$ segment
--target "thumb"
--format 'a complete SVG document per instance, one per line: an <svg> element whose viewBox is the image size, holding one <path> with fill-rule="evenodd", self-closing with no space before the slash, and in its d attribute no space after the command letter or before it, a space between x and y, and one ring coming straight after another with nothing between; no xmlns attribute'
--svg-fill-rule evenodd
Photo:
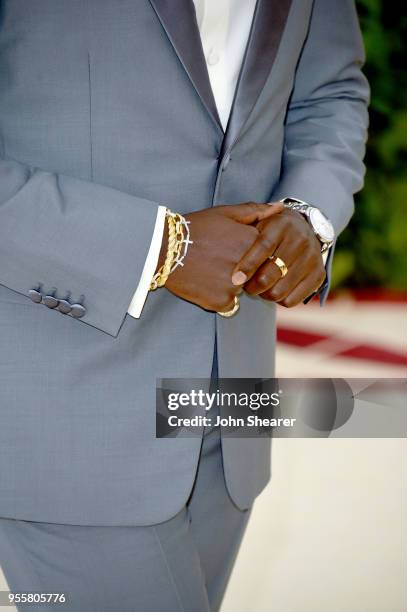
<svg viewBox="0 0 407 612"><path fill-rule="evenodd" d="M249 225L253 223L270 217L281 212L284 208L283 202L274 202L263 204L252 202L248 202L234 205L225 205L221 206L223 215L240 223Z"/></svg>

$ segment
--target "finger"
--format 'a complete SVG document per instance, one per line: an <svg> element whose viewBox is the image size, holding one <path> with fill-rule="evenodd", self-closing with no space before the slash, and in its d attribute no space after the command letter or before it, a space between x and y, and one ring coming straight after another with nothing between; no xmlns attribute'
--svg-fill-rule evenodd
<svg viewBox="0 0 407 612"><path fill-rule="evenodd" d="M267 260L264 264L263 263L253 276L244 286L245 292L251 295L258 295L262 294L268 290L281 279L281 273L277 266L273 264L271 260Z"/></svg>
<svg viewBox="0 0 407 612"><path fill-rule="evenodd" d="M268 258L272 254L277 251L277 250L282 239L280 228L276 227L273 232L261 233L236 266L232 274L232 283L235 285L242 285L248 281L253 276L257 270Z"/></svg>
<svg viewBox="0 0 407 612"><path fill-rule="evenodd" d="M301 259L295 245L290 242L284 240L275 250L274 255L279 257L286 265L288 269L287 274L283 277L280 268L273 259L268 258L257 270L250 280L245 284L244 288L246 292L252 295L260 295L284 281L284 285L288 285L293 289L302 278L305 273L303 269L303 260Z"/></svg>
<svg viewBox="0 0 407 612"><path fill-rule="evenodd" d="M259 268L273 255L279 256L287 266L291 266L297 257L303 253L307 246L306 242L302 236L294 237L290 235L287 237L285 229L283 225L278 223L274 224L271 222L266 231L260 233L258 237L251 247L236 266L232 274L232 283L236 285L243 284L255 276ZM278 279L273 272L270 285ZM260 281L260 284L265 283L267 279L263 277ZM273 262L274 266L278 268L277 264Z"/></svg>
<svg viewBox="0 0 407 612"><path fill-rule="evenodd" d="M263 299L275 302L280 303L295 290L298 285L303 281L305 277L303 271L299 268L294 267L292 271L283 278L280 277L275 284L264 292L259 294Z"/></svg>
<svg viewBox="0 0 407 612"><path fill-rule="evenodd" d="M288 308L293 307L303 302L306 298L319 289L324 281L324 274L320 274L307 275L290 291L281 299L277 300L279 304Z"/></svg>
<svg viewBox="0 0 407 612"><path fill-rule="evenodd" d="M224 205L216 208L222 209L222 214L243 224L250 224L270 217L283 211L285 206L280 202L274 202L266 204L262 204L251 202L233 205Z"/></svg>
<svg viewBox="0 0 407 612"><path fill-rule="evenodd" d="M280 276L274 284L266 290L267 295L267 299L280 303L287 296L298 286L298 284L308 277L311 283L316 282L310 277L309 261L308 257L297 256L294 260L288 267L288 272L285 277ZM261 293L261 297L265 297Z"/></svg>
<svg viewBox="0 0 407 612"><path fill-rule="evenodd" d="M308 284L309 291L309 295L314 291L314 287L321 285L325 277L325 270L320 253L307 253L303 254L297 250L297 256L292 265L288 266L289 270L286 276L278 280L267 292L267 299L280 303L293 292L298 285L303 281Z"/></svg>

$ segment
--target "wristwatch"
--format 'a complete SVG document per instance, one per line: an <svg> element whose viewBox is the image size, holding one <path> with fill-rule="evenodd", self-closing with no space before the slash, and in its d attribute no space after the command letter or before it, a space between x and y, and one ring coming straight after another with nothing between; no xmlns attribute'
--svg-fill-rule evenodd
<svg viewBox="0 0 407 612"><path fill-rule="evenodd" d="M305 217L311 226L316 236L319 240L321 244L321 253L325 253L333 243L335 238L335 232L332 224L326 216L317 208L310 205L303 201L293 198L287 197L281 200L285 207L298 212L305 216Z"/></svg>

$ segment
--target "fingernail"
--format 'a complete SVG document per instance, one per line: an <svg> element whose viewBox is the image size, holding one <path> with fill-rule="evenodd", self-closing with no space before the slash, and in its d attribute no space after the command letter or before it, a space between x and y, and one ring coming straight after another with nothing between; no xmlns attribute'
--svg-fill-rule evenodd
<svg viewBox="0 0 407 612"><path fill-rule="evenodd" d="M245 283L247 279L247 278L246 274L241 271L236 271L232 276L232 283L235 285L241 285Z"/></svg>

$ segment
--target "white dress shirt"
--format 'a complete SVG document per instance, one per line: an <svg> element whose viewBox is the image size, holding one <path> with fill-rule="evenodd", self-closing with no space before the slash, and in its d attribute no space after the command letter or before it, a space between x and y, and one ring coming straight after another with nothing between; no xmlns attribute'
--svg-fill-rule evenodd
<svg viewBox="0 0 407 612"><path fill-rule="evenodd" d="M220 120L225 131L229 116L239 73L250 31L256 0L194 0L197 20L211 84ZM149 290L149 286L158 262L165 222L165 206L159 206L152 240L139 284L127 312L135 318L139 318Z"/></svg>

